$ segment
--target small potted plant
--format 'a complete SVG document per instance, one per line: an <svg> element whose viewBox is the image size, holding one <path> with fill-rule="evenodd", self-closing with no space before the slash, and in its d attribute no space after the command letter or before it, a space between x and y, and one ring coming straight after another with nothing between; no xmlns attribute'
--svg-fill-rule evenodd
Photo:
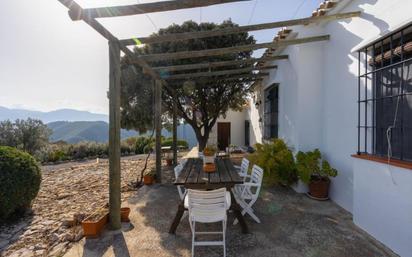
<svg viewBox="0 0 412 257"><path fill-rule="evenodd" d="M313 151L304 152L300 152L296 155L297 163L297 169L299 178L305 183L309 185L309 196L316 199L320 200L324 200L328 199L328 195L330 183L330 177L336 177L338 173L336 169L332 168L326 160L322 160L320 151L317 148Z"/></svg>
<svg viewBox="0 0 412 257"><path fill-rule="evenodd" d="M167 166L172 166L173 164L173 156L172 152L167 152L165 155Z"/></svg>
<svg viewBox="0 0 412 257"><path fill-rule="evenodd" d="M143 180L144 180L144 184L147 185L152 185L154 183L156 172L156 170L152 168L153 169L149 169L151 170L145 174Z"/></svg>
<svg viewBox="0 0 412 257"><path fill-rule="evenodd" d="M204 163L214 163L214 158L217 151L217 148L215 146L211 145L207 145L204 149L203 151L204 159Z"/></svg>
<svg viewBox="0 0 412 257"><path fill-rule="evenodd" d="M86 238L94 238L98 237L104 228L108 221L108 210L106 207L102 207L90 215L85 218L81 223L83 229L83 233Z"/></svg>
<svg viewBox="0 0 412 257"><path fill-rule="evenodd" d="M121 222L128 222L130 221L129 216L130 212L130 208L128 207L122 207L121 210Z"/></svg>

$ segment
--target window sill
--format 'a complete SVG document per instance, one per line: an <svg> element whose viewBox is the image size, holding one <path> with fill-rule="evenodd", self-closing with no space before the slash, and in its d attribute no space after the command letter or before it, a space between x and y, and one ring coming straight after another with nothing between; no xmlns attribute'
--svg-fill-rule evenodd
<svg viewBox="0 0 412 257"><path fill-rule="evenodd" d="M387 158L386 158L368 154L363 154L357 155L359 154L353 154L352 157L360 159L372 161L380 163L387 164L398 167L412 170L412 162L399 160L394 159L390 159L389 163Z"/></svg>

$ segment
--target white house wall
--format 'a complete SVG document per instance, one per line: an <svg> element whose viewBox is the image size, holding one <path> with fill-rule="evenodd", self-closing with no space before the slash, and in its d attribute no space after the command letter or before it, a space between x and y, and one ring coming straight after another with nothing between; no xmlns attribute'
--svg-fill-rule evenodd
<svg viewBox="0 0 412 257"><path fill-rule="evenodd" d="M402 256L412 256L412 171L393 167L395 176L399 183L393 184L387 165L355 159L350 156L357 151L357 125L358 71L357 48L404 24L412 19L412 0L361 0L357 1L341 1L339 12L362 11L362 17L308 26L293 27L293 32L297 32L299 37L329 34L331 38L326 42L318 42L288 47L280 53L289 55L289 59L272 62L279 68L270 72L270 76L263 81L262 91L273 83L279 83L279 134L295 151L319 148L323 154L339 172L338 176L332 180L330 195L333 200L347 210L353 213L355 223ZM250 113L252 138L257 142L262 142L262 124L258 122L258 118L263 115L261 107L259 116L252 100Z"/></svg>
<svg viewBox="0 0 412 257"><path fill-rule="evenodd" d="M209 137L208 144L209 144L217 145L217 123L222 122L230 122L230 144L238 146L244 146L245 144L245 126L246 114L246 110L242 111L235 111L231 110L227 113L225 118L221 117L219 117L215 125L212 129Z"/></svg>

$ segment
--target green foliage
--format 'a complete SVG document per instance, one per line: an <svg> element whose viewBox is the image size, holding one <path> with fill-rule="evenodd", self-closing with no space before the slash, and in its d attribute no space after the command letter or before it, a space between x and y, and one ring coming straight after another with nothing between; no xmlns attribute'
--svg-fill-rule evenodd
<svg viewBox="0 0 412 257"><path fill-rule="evenodd" d="M108 156L108 143L84 142L80 142L76 144L70 144L59 142L60 143L51 144L43 148L35 154L36 159L43 163L54 162L58 162L72 160L80 160L88 158L104 157Z"/></svg>
<svg viewBox="0 0 412 257"><path fill-rule="evenodd" d="M147 153L153 149L155 141L155 139L153 138L141 136L136 138L135 149L135 154L140 154Z"/></svg>
<svg viewBox="0 0 412 257"><path fill-rule="evenodd" d="M48 144L48 139L51 133L51 131L42 121L34 119L29 118L26 120L16 120L13 124L10 120L0 122L0 145L4 145L19 148L17 149L23 150L31 154L33 154L37 151L43 147Z"/></svg>
<svg viewBox="0 0 412 257"><path fill-rule="evenodd" d="M236 81L226 81L220 77L206 77L193 78L187 81L182 80L173 83L174 93L165 86L162 96L164 111L170 115L173 111L173 105L177 104L177 114L194 129L199 145L200 152L205 147L211 130L219 116L224 116L229 109L241 110L244 105L250 91L249 84L244 82L240 79ZM153 112L153 85L148 76L144 74L140 67L130 65L124 60L122 68L122 127L142 130L152 126ZM134 49L136 55L212 49L251 44L255 43L255 39L246 32L213 37L174 42L168 42L153 44L149 44L144 47ZM214 30L239 26L228 19L221 24L209 23L197 23L193 21L187 21L180 25L175 24L160 30L152 36L189 32ZM234 53L215 56L157 61L152 63L153 66L164 66L190 64L204 62L239 60L251 57L252 51ZM215 71L242 67L234 66L232 67L221 67L211 70ZM165 72L160 75L165 78L172 74ZM202 70L193 70L190 72L196 72Z"/></svg>
<svg viewBox="0 0 412 257"><path fill-rule="evenodd" d="M0 221L3 221L8 218L14 213L19 210L29 207L32 201L36 196L40 188L41 176L40 168L33 157L27 153L23 152L11 147L5 146L0 146Z"/></svg>
<svg viewBox="0 0 412 257"><path fill-rule="evenodd" d="M331 167L329 163L325 160L322 160L321 152L317 148L316 150L305 152L299 152L296 156L297 162L296 164L299 178L305 183L308 184L313 177L333 177L337 176L337 170Z"/></svg>
<svg viewBox="0 0 412 257"><path fill-rule="evenodd" d="M263 144L256 144L256 151L248 157L253 165L255 164L263 168L265 173L264 182L269 185L278 184L286 185L290 185L297 181L297 177L295 164L292 151L288 148L284 141L280 139L274 139L272 142Z"/></svg>
<svg viewBox="0 0 412 257"><path fill-rule="evenodd" d="M189 147L188 142L184 140L180 139L177 140L177 145L178 147L182 147L183 146L186 150ZM172 146L173 144L173 140L172 138L168 138L164 140L163 140L161 144L161 146Z"/></svg>

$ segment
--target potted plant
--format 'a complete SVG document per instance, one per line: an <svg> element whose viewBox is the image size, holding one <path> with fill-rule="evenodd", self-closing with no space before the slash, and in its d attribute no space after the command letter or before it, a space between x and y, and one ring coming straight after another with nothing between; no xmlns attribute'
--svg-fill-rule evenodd
<svg viewBox="0 0 412 257"><path fill-rule="evenodd" d="M155 169L150 169L150 171L144 175L144 184L147 185L152 185L154 183L155 179L156 172Z"/></svg>
<svg viewBox="0 0 412 257"><path fill-rule="evenodd" d="M129 216L130 212L130 208L128 207L122 207L121 210L121 222L128 222L130 221Z"/></svg>
<svg viewBox="0 0 412 257"><path fill-rule="evenodd" d="M309 185L309 195L316 199L323 200L328 199L328 195L330 183L330 177L336 177L338 173L336 169L332 168L326 160L322 160L321 154L318 148L313 151L303 152L300 151L296 156L297 162L297 169L299 178L305 183Z"/></svg>
<svg viewBox="0 0 412 257"><path fill-rule="evenodd" d="M172 166L173 164L173 153L171 152L166 152L165 156L166 160L167 166Z"/></svg>
<svg viewBox="0 0 412 257"><path fill-rule="evenodd" d="M248 156L248 158L252 164L255 164L263 168L265 173L264 176L264 180L265 184L270 185L278 184L282 185L287 186L291 185L297 181L297 177L296 168L294 160L292 151L289 149L284 141L280 139L275 139L270 142L262 144L255 144L256 151Z"/></svg>
<svg viewBox="0 0 412 257"><path fill-rule="evenodd" d="M216 146L211 145L207 145L204 149L203 151L204 159L204 163L214 163L214 158L217 151L217 150Z"/></svg>
<svg viewBox="0 0 412 257"><path fill-rule="evenodd" d="M108 209L104 207L99 209L90 215L85 218L81 223L83 229L83 233L86 238L95 238L99 236L101 232L104 228L108 221Z"/></svg>

